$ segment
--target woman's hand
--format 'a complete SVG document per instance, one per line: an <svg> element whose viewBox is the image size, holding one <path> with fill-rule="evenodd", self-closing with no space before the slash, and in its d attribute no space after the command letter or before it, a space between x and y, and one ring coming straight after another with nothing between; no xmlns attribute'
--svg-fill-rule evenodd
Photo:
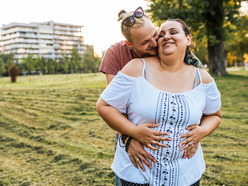
<svg viewBox="0 0 248 186"><path fill-rule="evenodd" d="M170 141L172 140L168 137L162 137L165 135L169 135L167 132L157 131L150 128L155 128L159 126L158 124L146 123L145 123L136 127L135 133L136 134L132 137L138 140L140 142L145 146L152 149L152 150L156 150L160 149L158 147L154 147L154 145L168 148L169 147L165 144L161 143L161 141Z"/></svg>
<svg viewBox="0 0 248 186"><path fill-rule="evenodd" d="M199 143L197 143L193 145L184 151L183 157L184 159L188 158L189 159L193 157L197 151L198 147L199 147Z"/></svg>
<svg viewBox="0 0 248 186"><path fill-rule="evenodd" d="M201 121L200 125L191 125L186 128L187 130L191 130L190 131L180 136L181 138L185 138L179 145L179 147L183 147L181 149L182 152L184 150L185 152L183 156L183 157L187 157L190 158L195 154L198 147L200 141L204 138L210 134L217 128L220 123L222 115L221 113L221 109L219 109L216 113L209 115L203 115Z"/></svg>
<svg viewBox="0 0 248 186"><path fill-rule="evenodd" d="M203 138L204 137L203 132L201 128L201 126L195 125L191 125L186 128L186 129L191 131L181 135L180 138L185 138L179 145L179 147L183 147L181 149L181 151L186 151L191 155L186 157L192 157L192 153L195 154L198 147L198 144ZM191 151L193 152L190 152Z"/></svg>

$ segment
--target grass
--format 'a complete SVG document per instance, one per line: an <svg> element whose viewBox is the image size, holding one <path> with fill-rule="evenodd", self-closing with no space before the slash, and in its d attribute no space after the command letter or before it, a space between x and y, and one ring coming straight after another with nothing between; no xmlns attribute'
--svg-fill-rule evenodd
<svg viewBox="0 0 248 186"><path fill-rule="evenodd" d="M205 138L202 142L205 160L207 165L206 167L206 171L203 176L202 185L240 185L238 186L248 185L248 148L248 76L248 70L241 70L229 72L229 75L222 77L214 77L222 97L222 113L223 115L221 124L211 135Z"/></svg>
<svg viewBox="0 0 248 186"><path fill-rule="evenodd" d="M103 74L94 74L55 75L39 76L28 76L18 77L18 83L11 83L8 77L0 78L0 185L100 185L114 185L114 175L110 168L114 153L114 140L115 132L107 126L95 111L95 104L100 94L106 86ZM207 168L201 180L201 185L248 185L248 147L248 75L248 71L231 71L229 75L222 77L215 77L219 89L222 95L222 105L223 117L221 125L209 136L204 139L202 143Z"/></svg>
<svg viewBox="0 0 248 186"><path fill-rule="evenodd" d="M31 185L35 184L42 185L111 185L114 180L114 176L109 166L112 160L114 139L114 133L102 120L95 112L95 104L98 97L105 85L103 75L99 74L77 75L32 76L22 77L18 77L18 83L14 84L9 82L9 78L0 78L0 85L0 168L0 185Z"/></svg>

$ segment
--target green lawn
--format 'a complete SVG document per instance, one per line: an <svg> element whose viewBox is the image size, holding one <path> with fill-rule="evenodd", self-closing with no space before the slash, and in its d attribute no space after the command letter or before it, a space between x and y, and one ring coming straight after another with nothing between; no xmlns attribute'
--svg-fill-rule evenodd
<svg viewBox="0 0 248 186"><path fill-rule="evenodd" d="M10 77L0 78L0 185L98 185L114 185L114 175L110 168L114 153L114 140L115 132L107 126L95 111L95 104L100 94L106 86L104 76L98 72L97 74L56 75L18 77L18 83L10 83ZM201 181L201 185L248 185L248 134L248 71L231 71L229 76L221 77L215 77L219 89L222 95L222 104L223 118L220 126L209 136L202 141L207 168Z"/></svg>

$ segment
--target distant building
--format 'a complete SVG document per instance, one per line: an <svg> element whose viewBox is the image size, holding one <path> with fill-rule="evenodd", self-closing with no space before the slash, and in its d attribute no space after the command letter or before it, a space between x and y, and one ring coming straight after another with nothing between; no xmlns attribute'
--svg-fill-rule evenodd
<svg viewBox="0 0 248 186"><path fill-rule="evenodd" d="M63 58L62 54L69 53L71 49L75 46L77 49L79 54L82 55L86 49L86 45L84 43L84 39L82 35L82 27L84 26L56 22L48 21L49 22L37 23L36 22L27 24L25 23L18 23L16 22L4 25L0 29L0 49L2 53L6 54L13 53L16 60L20 62L23 57L27 57L29 53L37 57L53 58L59 61Z"/></svg>

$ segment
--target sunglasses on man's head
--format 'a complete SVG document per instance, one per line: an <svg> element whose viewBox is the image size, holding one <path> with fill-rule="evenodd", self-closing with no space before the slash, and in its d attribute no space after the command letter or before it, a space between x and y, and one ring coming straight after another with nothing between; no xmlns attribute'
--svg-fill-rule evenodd
<svg viewBox="0 0 248 186"><path fill-rule="evenodd" d="M144 12L142 8L143 7L138 7L134 12L132 16L127 17L123 22L123 26L124 25L128 27L130 27L134 25L135 21L134 17L139 18L143 17L144 16Z"/></svg>

